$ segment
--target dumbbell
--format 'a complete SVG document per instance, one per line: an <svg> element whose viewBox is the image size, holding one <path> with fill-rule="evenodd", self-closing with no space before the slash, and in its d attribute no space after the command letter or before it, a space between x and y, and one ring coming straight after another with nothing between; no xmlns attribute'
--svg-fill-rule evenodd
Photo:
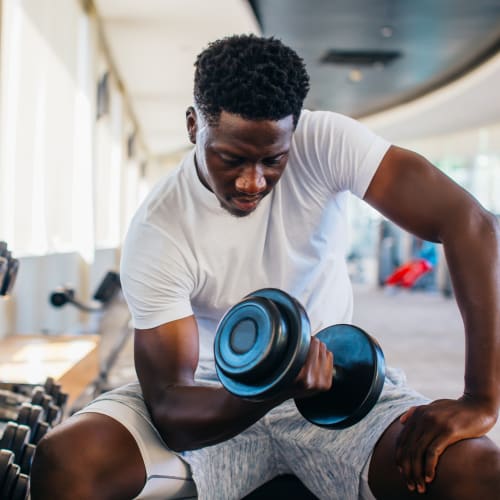
<svg viewBox="0 0 500 500"><path fill-rule="evenodd" d="M52 378L48 378L43 386L36 386L31 388L31 397L22 387L21 389L14 387L13 390L4 390L0 389L0 420L6 421L11 420L16 420L20 407L25 403L31 402L24 410L24 412L28 411L33 405L41 407L39 411L43 411L41 419L53 426L60 422L68 398L68 394L61 391L61 385L55 383Z"/></svg>
<svg viewBox="0 0 500 500"><path fill-rule="evenodd" d="M59 423L62 417L62 409L58 405L54 403L54 397L49 394L45 393L45 388L41 386L34 387L33 393L31 399L31 403L36 406L40 406L43 410L43 418L46 422L52 426L54 426Z"/></svg>
<svg viewBox="0 0 500 500"><path fill-rule="evenodd" d="M29 476L20 472L20 466L14 463L14 455L10 450L0 449L0 498L3 500L25 500L28 494Z"/></svg>
<svg viewBox="0 0 500 500"><path fill-rule="evenodd" d="M265 288L252 293L227 311L219 323L214 342L214 352L217 374L224 387L234 395L250 400L263 401L277 395L294 381L306 361L311 339L311 328L306 311L294 297L279 289ZM381 393L385 377L385 362L382 350L376 340L355 325L340 324L328 327L315 334L334 355L334 372L331 389L307 398L296 399L295 403L300 413L309 421L319 426L332 429L340 429L353 425L363 418L373 408Z"/></svg>
<svg viewBox="0 0 500 500"><path fill-rule="evenodd" d="M68 394L61 391L61 384L57 384L52 377L48 377L45 382L43 387L46 393L53 397L55 406L56 405L63 411L68 399Z"/></svg>
<svg viewBox="0 0 500 500"><path fill-rule="evenodd" d="M0 421L4 421L15 420L18 414L19 408L28 399L24 396L8 390L3 390L3 388L0 392Z"/></svg>
<svg viewBox="0 0 500 500"><path fill-rule="evenodd" d="M18 259L13 258L11 253L8 249L7 243L1 240L0 245L0 295L5 296L10 293L16 280L19 268L19 263Z"/></svg>
<svg viewBox="0 0 500 500"><path fill-rule="evenodd" d="M46 408L39 405L32 404L26 401L24 401L16 406L8 406L0 408L0 420L11 422L24 426L28 426L30 430L29 441L31 444L36 445L46 433L50 427L58 423L60 414L60 409L51 404Z"/></svg>
<svg viewBox="0 0 500 500"><path fill-rule="evenodd" d="M46 419L46 413L43 407L34 404L24 403L19 410L16 422L21 425L26 425L31 429L29 441L32 444L36 446L49 429L50 429L51 425Z"/></svg>
<svg viewBox="0 0 500 500"><path fill-rule="evenodd" d="M13 455L13 460L19 467L21 473L29 474L36 447L36 445L30 443L31 429L26 425L21 425L12 421L7 423L7 424L0 439L0 449L3 449L11 451Z"/></svg>

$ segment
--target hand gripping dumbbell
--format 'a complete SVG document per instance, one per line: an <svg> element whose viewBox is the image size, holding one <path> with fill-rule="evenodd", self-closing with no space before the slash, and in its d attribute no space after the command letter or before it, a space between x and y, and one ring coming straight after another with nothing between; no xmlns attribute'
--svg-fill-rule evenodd
<svg viewBox="0 0 500 500"><path fill-rule="evenodd" d="M242 398L261 401L274 397L294 381L306 360L311 338L311 331L308 317L305 310L297 300L285 292L274 288L267 288L253 292L227 311L218 325L214 345L216 369L220 381L229 392ZM299 412L309 421L319 426L334 429L344 428L355 424L368 414L379 398L385 378L385 364L383 352L377 342L363 330L353 325L339 324L325 328L315 335L334 355L334 372L331 389L313 396L294 400Z"/></svg>

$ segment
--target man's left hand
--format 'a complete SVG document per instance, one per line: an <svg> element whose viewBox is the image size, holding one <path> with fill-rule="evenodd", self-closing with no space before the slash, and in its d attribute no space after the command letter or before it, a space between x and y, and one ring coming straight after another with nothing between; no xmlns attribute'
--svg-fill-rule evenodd
<svg viewBox="0 0 500 500"><path fill-rule="evenodd" d="M404 426L398 439L396 450L396 463L405 480L410 491L425 492L427 484L434 480L437 463L440 457L447 447L458 441L469 438L481 437L489 431L495 423L498 415L497 410L492 410L492 405L476 399L470 396L463 396L457 400L445 399L437 400L426 405L413 407L400 417L400 421Z"/></svg>

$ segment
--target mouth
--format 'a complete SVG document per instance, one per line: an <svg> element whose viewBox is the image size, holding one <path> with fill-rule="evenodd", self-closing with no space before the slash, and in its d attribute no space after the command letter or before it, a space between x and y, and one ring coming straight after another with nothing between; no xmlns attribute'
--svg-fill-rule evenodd
<svg viewBox="0 0 500 500"><path fill-rule="evenodd" d="M232 197L232 204L239 210L245 212L250 212L254 210L262 199L262 196L251 197L245 196Z"/></svg>

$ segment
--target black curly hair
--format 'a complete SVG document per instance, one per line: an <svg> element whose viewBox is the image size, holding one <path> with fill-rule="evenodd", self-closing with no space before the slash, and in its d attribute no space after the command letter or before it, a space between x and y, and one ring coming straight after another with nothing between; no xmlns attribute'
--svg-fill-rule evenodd
<svg viewBox="0 0 500 500"><path fill-rule="evenodd" d="M294 126L297 124L303 103L309 89L309 78L303 60L290 48L286 46L279 40L272 37L266 38L253 35L233 35L213 42L199 54L195 63L194 92L195 103L209 124L216 125L222 111L237 114L246 119L261 120L279 120L293 114Z"/></svg>

